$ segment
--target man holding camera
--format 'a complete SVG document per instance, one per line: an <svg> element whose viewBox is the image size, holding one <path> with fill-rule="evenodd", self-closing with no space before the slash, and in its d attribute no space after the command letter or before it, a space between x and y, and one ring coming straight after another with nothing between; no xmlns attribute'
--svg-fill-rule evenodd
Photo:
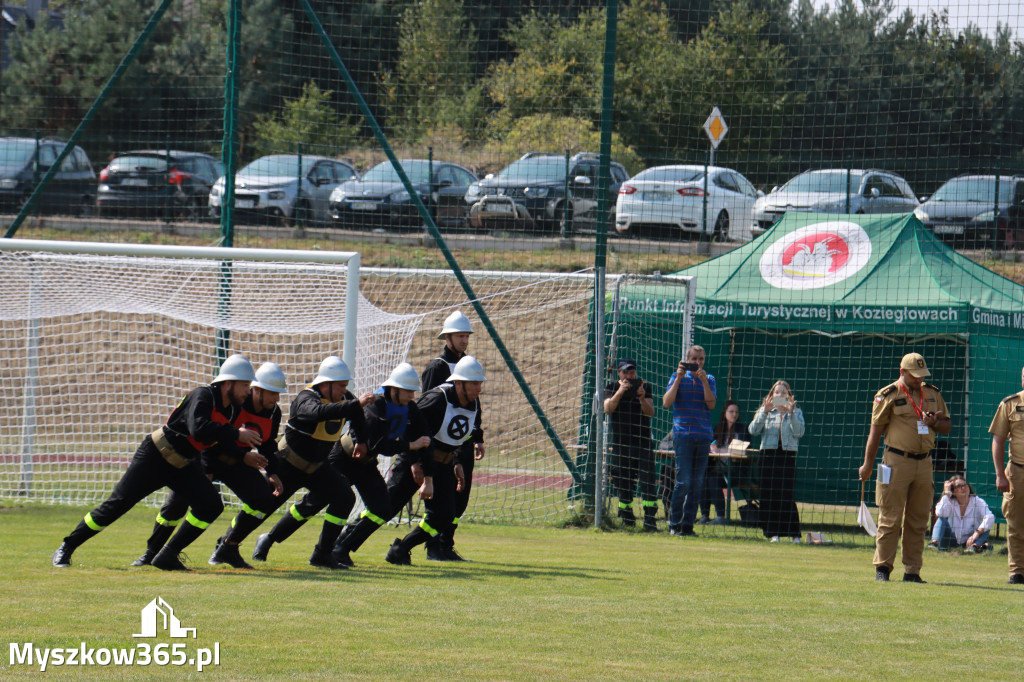
<svg viewBox="0 0 1024 682"><path fill-rule="evenodd" d="M992 436L991 451L996 474L996 488L1004 494L1001 510L1007 524L1007 544L1009 568L1008 584L1024 585L1024 390L1003 399L990 425L989 432ZM1009 438L1009 466L1005 462L1006 444ZM1021 371L1022 387L1024 387L1024 370Z"/></svg>
<svg viewBox="0 0 1024 682"><path fill-rule="evenodd" d="M713 434L710 415L715 406L717 393L715 378L703 369L706 358L705 348L694 344L687 351L685 357L671 377L663 399L663 407L673 410L673 444L676 456L676 478L672 495L669 522L670 533L679 536L694 536L693 527L700 502Z"/></svg>
<svg viewBox="0 0 1024 682"><path fill-rule="evenodd" d="M610 437L613 454L609 467L611 482L619 498L619 517L625 527L634 527L633 494L639 480L644 515L643 529L656 532L657 494L655 482L655 466L650 427L650 418L655 414L650 385L637 378L636 361L630 358L623 358L617 363L618 379L606 386L603 409L610 419Z"/></svg>
<svg viewBox="0 0 1024 682"><path fill-rule="evenodd" d="M933 470L931 454L936 434L949 434L951 421L943 398L938 388L922 380L931 375L922 355L910 352L901 359L900 378L877 392L873 401L870 430L866 446L864 460L858 472L860 481L870 480L879 444L884 433L885 447L876 490L876 501L879 511L874 560L877 581L888 581L902 532L903 548L904 582L924 583L920 576L925 535L934 497Z"/></svg>

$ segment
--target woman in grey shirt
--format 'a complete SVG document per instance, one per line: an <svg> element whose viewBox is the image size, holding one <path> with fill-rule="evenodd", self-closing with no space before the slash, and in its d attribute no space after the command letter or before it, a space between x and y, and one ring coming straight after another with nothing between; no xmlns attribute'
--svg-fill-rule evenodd
<svg viewBox="0 0 1024 682"><path fill-rule="evenodd" d="M778 542L780 537L789 537L794 542L800 542L800 527L794 492L796 473L795 458L799 439L804 435L805 425L802 411L797 405L789 384L781 380L775 383L749 426L750 434L761 434L759 461L760 506L759 517L764 535L772 542Z"/></svg>

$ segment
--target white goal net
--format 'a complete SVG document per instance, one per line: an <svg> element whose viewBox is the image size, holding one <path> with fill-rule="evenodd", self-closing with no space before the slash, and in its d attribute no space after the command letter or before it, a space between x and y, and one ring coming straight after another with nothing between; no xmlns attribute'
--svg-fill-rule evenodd
<svg viewBox="0 0 1024 682"><path fill-rule="evenodd" d="M163 421L186 392L211 380L219 363L218 353L244 353L256 364L272 360L284 368L290 387L280 403L287 419L288 403L314 374L321 358L331 353L355 358L353 391L374 390L397 363L408 359L420 372L443 348L437 334L445 317L458 307L470 317L475 330L469 351L483 362L488 378L482 397L487 456L476 465L473 497L466 520L517 522L558 521L566 516L581 443L589 438L583 425L594 388L585 375L592 350L593 274L470 272L465 274L536 401L532 406L450 271L358 268L358 332L351 331L350 261L320 262L289 251L290 260L247 260L242 255L252 249L212 249L220 258L171 256L64 253L20 249L0 248L0 482L0 498L91 505L105 498L124 470L143 436ZM147 502L160 504L162 491Z"/></svg>

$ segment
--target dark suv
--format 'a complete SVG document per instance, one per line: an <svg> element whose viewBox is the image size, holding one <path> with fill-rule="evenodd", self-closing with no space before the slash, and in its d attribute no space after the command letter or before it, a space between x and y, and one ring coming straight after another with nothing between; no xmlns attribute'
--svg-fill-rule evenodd
<svg viewBox="0 0 1024 682"><path fill-rule="evenodd" d="M45 174L55 162L65 145L61 140L6 137L0 139L0 205L4 210L19 211ZM79 215L89 215L94 207L96 187L96 175L84 150L76 146L67 156L35 203L35 209L40 212Z"/></svg>
<svg viewBox="0 0 1024 682"><path fill-rule="evenodd" d="M223 173L223 166L216 158L202 153L172 150L141 150L117 154L100 174L96 206L102 215L132 214L154 219L175 218L195 220L206 215L210 188Z"/></svg>
<svg viewBox="0 0 1024 682"><path fill-rule="evenodd" d="M568 221L565 232L595 230L597 222L599 155L590 153L579 153L569 159L567 176L566 156L557 154L532 152L526 154L494 176L490 176L470 186L465 196L471 228L501 228L536 229L547 232L559 232L566 217ZM611 162L608 207L613 209L620 185L630 177L622 164ZM613 222L606 219L601 222L610 226Z"/></svg>

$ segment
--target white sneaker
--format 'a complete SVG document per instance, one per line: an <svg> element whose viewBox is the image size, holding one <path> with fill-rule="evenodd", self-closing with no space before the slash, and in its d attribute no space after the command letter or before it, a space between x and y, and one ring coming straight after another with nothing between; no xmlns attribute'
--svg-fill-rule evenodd
<svg viewBox="0 0 1024 682"><path fill-rule="evenodd" d="M793 537L792 540L792 542L796 544L800 544L801 542L801 538L799 537Z"/></svg>
<svg viewBox="0 0 1024 682"><path fill-rule="evenodd" d="M770 539L770 543L778 543L779 541L779 536L772 536Z"/></svg>

